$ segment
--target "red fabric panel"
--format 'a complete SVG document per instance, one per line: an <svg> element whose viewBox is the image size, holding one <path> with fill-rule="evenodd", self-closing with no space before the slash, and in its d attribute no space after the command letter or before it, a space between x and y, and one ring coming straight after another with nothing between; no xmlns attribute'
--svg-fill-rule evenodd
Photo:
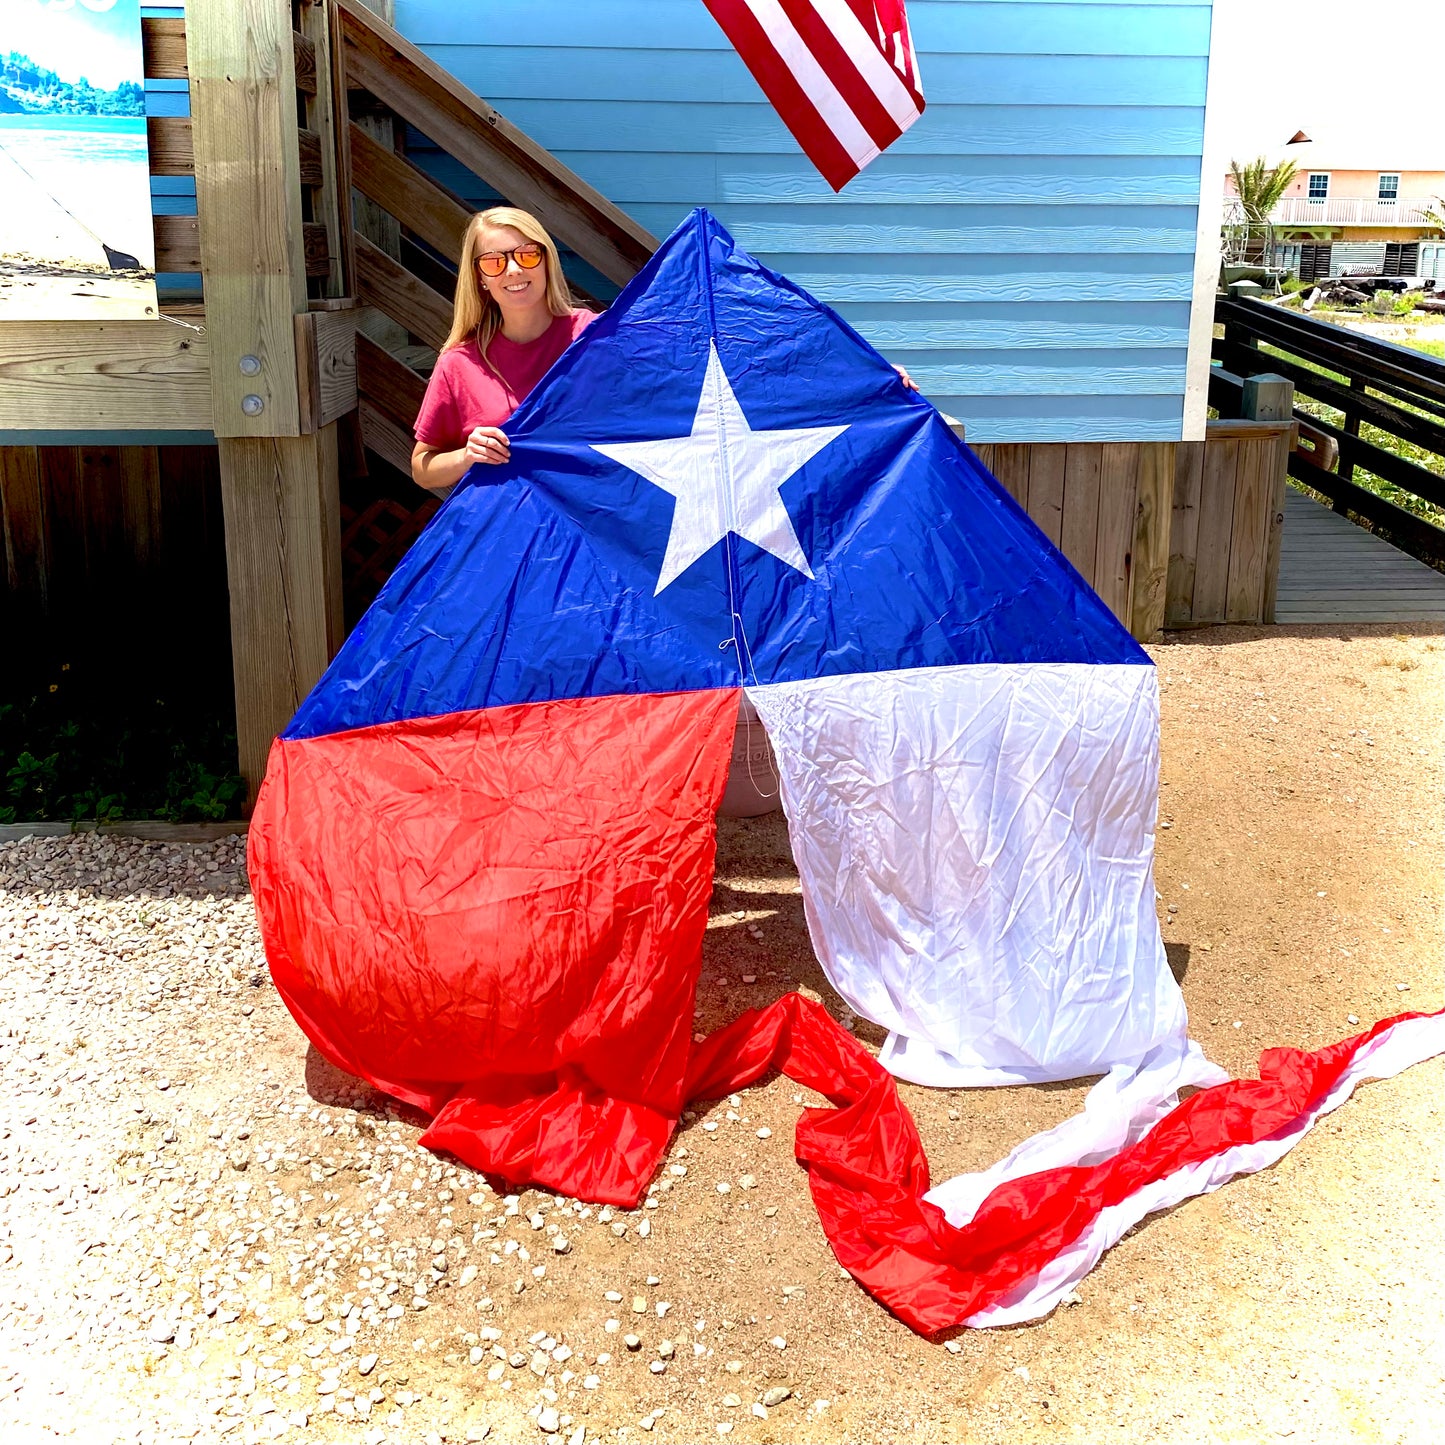
<svg viewBox="0 0 1445 1445"><path fill-rule="evenodd" d="M249 834L253 887L267 953L278 990L307 1036L334 1064L439 1117L426 1139L482 1170L616 1203L635 1203L652 1172L682 1104L695 989L712 880L716 810L725 784L737 711L736 691L566 700L433 717L275 745Z"/></svg>
<svg viewBox="0 0 1445 1445"><path fill-rule="evenodd" d="M1134 1145L1096 1166L1052 1170L1008 1182L989 1195L968 1227L956 1230L923 1195L929 1187L928 1166L917 1131L890 1075L818 1005L791 994L765 1009L746 1013L695 1050L686 1085L691 1098L713 1098L743 1087L773 1069L828 1096L839 1108L805 1110L797 1127L795 1153L805 1168L825 1235L841 1264L874 1296L921 1334L956 1327L1036 1274L1104 1208L1146 1184L1240 1144L1261 1140L1295 1121L1326 1094L1364 1043L1412 1014L1381 1022L1368 1032L1312 1053L1278 1048L1260 1056L1260 1079L1231 1081L1191 1096Z"/></svg>

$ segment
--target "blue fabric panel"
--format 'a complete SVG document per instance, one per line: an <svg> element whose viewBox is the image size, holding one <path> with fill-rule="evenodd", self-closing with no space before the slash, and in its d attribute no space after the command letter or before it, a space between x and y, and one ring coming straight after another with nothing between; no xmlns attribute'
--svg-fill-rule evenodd
<svg viewBox="0 0 1445 1445"><path fill-rule="evenodd" d="M1141 648L923 399L905 390L888 364L834 313L742 251L711 216L700 210L675 232L615 303L561 359L510 422L511 463L473 469L415 545L288 728L286 737L310 736L416 716L569 697L724 687L846 673L979 662L1149 662ZM712 343L752 430L844 425L847 429L783 483L781 494L814 578L733 534L715 546L654 597L673 520L674 500L661 488L594 449L594 445L690 435Z"/></svg>

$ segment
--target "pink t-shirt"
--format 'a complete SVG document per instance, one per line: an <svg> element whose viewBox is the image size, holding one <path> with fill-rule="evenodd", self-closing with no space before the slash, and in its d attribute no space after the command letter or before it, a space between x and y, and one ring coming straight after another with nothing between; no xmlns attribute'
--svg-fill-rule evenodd
<svg viewBox="0 0 1445 1445"><path fill-rule="evenodd" d="M474 340L442 351L432 374L413 430L417 441L429 447L450 451L462 447L473 427L503 425L576 336L597 317L591 311L575 310L568 315L554 318L547 331L531 343L519 344L498 333L488 346L488 363L483 361Z"/></svg>

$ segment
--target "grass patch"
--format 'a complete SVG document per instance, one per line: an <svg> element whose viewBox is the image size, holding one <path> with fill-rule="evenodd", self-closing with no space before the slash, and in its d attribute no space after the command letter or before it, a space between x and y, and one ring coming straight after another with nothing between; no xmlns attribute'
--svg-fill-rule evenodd
<svg viewBox="0 0 1445 1445"><path fill-rule="evenodd" d="M165 675L153 675L132 660L83 654L68 660L43 659L7 668L0 682L0 823L136 819L214 821L237 816L245 799L244 783L237 773L233 704L223 678L206 680L197 670L169 664Z"/></svg>

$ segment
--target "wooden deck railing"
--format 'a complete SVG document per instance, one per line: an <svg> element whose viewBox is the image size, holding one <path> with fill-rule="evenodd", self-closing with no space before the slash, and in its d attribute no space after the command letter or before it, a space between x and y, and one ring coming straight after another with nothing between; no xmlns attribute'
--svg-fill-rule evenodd
<svg viewBox="0 0 1445 1445"><path fill-rule="evenodd" d="M1219 300L1215 319L1225 325L1225 337L1214 342L1213 355L1222 365L1212 379L1210 400L1226 415L1235 415L1241 380L1264 372L1276 373L1292 382L1297 394L1340 412L1338 424L1295 406L1302 440L1289 459L1290 474L1330 499L1336 511L1356 514L1405 550L1430 562L1445 562L1445 528L1358 483L1355 471L1364 471L1435 508L1445 509L1445 475L1361 435L1362 424L1441 459L1445 457L1445 363L1425 354L1365 336L1331 324L1285 312L1261 301Z"/></svg>

